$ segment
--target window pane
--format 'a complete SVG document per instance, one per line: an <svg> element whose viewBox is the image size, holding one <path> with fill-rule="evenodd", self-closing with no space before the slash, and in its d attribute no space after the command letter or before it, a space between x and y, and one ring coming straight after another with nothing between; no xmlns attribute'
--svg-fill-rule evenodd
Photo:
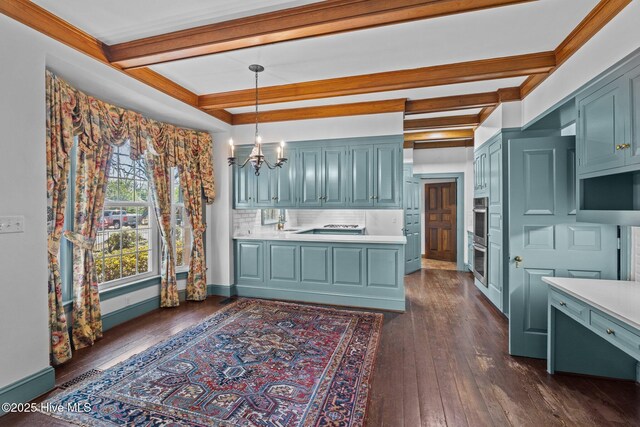
<svg viewBox="0 0 640 427"><path fill-rule="evenodd" d="M113 257L106 257L104 261L104 280L105 282L121 278L120 269L120 255Z"/></svg>

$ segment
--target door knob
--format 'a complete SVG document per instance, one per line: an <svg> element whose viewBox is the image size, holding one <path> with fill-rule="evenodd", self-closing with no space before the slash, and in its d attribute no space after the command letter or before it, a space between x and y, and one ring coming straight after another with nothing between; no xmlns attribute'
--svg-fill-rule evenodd
<svg viewBox="0 0 640 427"><path fill-rule="evenodd" d="M514 260L516 264L516 268L518 268L520 267L520 263L522 263L523 259L521 256L516 256L515 255Z"/></svg>

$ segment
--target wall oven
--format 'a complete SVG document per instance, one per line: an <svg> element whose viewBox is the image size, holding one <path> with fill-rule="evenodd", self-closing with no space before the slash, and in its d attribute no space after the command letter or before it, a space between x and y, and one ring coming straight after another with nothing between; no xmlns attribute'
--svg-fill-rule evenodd
<svg viewBox="0 0 640 427"><path fill-rule="evenodd" d="M487 287L487 273L488 259L487 255L488 235L488 198L475 198L473 212L474 216L473 237L473 273L477 280Z"/></svg>
<svg viewBox="0 0 640 427"><path fill-rule="evenodd" d="M488 229L488 215L487 211L488 207L488 198L484 197L485 198L475 198L473 211L474 221L474 243L486 247L488 243L487 235Z"/></svg>
<svg viewBox="0 0 640 427"><path fill-rule="evenodd" d="M487 248L477 244L473 244L473 273L477 280L484 285L488 287L487 278L487 268L488 264L487 253Z"/></svg>

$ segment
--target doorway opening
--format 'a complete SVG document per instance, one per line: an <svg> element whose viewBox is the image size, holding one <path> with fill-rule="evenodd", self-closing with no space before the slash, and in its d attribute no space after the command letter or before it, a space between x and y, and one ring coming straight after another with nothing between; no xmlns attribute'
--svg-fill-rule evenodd
<svg viewBox="0 0 640 427"><path fill-rule="evenodd" d="M458 238L457 234L458 224L457 213L458 209L457 190L457 183L455 179L442 179L438 180L426 180L424 186L424 239L423 268L436 269L446 269L457 270L456 262L458 257Z"/></svg>

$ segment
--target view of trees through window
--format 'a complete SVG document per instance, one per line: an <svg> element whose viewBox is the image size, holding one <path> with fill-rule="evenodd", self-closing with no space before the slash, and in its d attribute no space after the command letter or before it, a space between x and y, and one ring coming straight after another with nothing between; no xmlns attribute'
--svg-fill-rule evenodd
<svg viewBox="0 0 640 427"><path fill-rule="evenodd" d="M149 183L143 158L134 162L129 156L129 144L114 149L108 177L104 209L99 222L94 254L99 283L107 282L153 271L153 247L155 229L152 218Z"/></svg>

